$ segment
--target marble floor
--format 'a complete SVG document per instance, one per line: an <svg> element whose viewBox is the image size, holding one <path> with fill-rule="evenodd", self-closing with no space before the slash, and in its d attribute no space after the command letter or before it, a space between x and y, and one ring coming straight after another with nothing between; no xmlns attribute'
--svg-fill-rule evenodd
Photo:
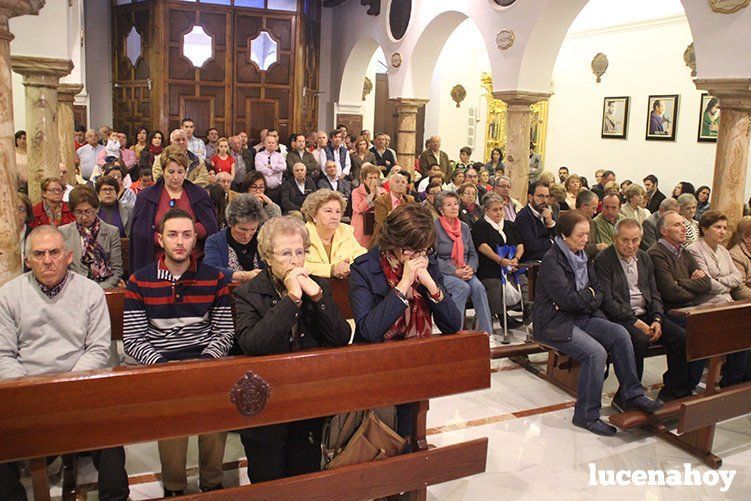
<svg viewBox="0 0 751 501"><path fill-rule="evenodd" d="M718 426L715 438L715 452L724 459L723 469L737 471L728 492L720 492L720 486L647 487L589 486L589 464L594 463L598 469L631 470L683 470L685 462L702 473L709 470L694 458L641 430L619 433L614 437L600 437L571 426L573 400L569 395L508 360L491 361L491 389L431 400L428 416L429 443L440 446L483 437L490 438L486 473L430 487L427 495L431 500L460 501L534 499L574 500L588 498L610 500L655 500L748 499L751 491L751 416L734 419ZM159 464L155 443L126 446L127 468L131 479L131 497L135 500L159 497L163 494L158 480ZM229 434L225 457L225 486L248 484L242 447L237 434ZM665 366L664 357L647 358L643 382L655 397ZM95 470L85 457L79 472L79 482L91 488L87 499L96 499ZM192 438L188 460L190 492L197 492L196 441ZM603 415L612 413L609 402L618 382L610 372L603 394ZM532 355L530 359L544 369L545 355ZM523 341L524 331L513 331L514 343ZM52 491L53 499L59 499L61 487L55 486ZM491 345L497 345L497 338L491 338Z"/></svg>

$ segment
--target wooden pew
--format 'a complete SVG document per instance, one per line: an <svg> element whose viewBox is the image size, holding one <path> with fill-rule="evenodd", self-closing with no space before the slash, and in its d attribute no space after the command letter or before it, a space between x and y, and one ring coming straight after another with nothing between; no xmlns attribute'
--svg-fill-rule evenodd
<svg viewBox="0 0 751 501"><path fill-rule="evenodd" d="M127 281L131 274L129 258L129 239L126 237L120 237L121 249L121 254L122 258L123 272L124 280Z"/></svg>
<svg viewBox="0 0 751 501"><path fill-rule="evenodd" d="M716 423L751 413L751 382L721 389L719 385L722 367L726 355L751 349L751 299L718 305L707 305L675 310L670 313L686 317L686 348L688 361L709 359L709 366L705 390L702 394L666 403L658 412L651 416L639 411L631 411L611 416L609 421L623 430L645 425L659 437L699 458L711 468L720 468L723 460L711 452ZM665 425L665 420L679 418L677 432L670 431Z"/></svg>
<svg viewBox="0 0 751 501"><path fill-rule="evenodd" d="M395 404L414 403L412 452L391 459L193 496L210 499L283 499L304 497L308 499L370 499L410 491L410 499L425 499L427 486L486 471L487 437L442 448L429 448L426 439L427 399L490 387L488 337L480 333L463 332L457 334L416 340L352 346L261 357L237 357L208 361L190 361L150 366L30 377L0 382L0 463L31 458L36 500L50 499L43 457L167 438L254 427ZM243 414L230 396L249 397L254 391L266 405L254 415ZM268 386L267 392L257 383L249 391L235 389L249 374L262 379Z"/></svg>

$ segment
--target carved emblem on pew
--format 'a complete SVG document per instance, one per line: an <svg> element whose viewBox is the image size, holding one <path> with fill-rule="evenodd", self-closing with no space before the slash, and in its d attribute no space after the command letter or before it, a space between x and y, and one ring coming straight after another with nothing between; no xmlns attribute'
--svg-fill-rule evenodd
<svg viewBox="0 0 751 501"><path fill-rule="evenodd" d="M234 384L229 394L230 400L241 414L245 416L252 416L261 412L264 408L270 396L271 389L268 383L261 377L251 371L249 371Z"/></svg>

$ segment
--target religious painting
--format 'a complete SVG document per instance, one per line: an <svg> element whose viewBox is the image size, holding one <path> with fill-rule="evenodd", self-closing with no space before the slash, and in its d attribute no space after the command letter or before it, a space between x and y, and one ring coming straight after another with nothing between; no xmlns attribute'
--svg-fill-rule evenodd
<svg viewBox="0 0 751 501"><path fill-rule="evenodd" d="M646 126L646 140L657 140L674 141L676 132L678 113L679 95L651 95L648 99L648 106Z"/></svg>
<svg viewBox="0 0 751 501"><path fill-rule="evenodd" d="M627 136L627 129L629 113L629 97L605 97L603 105L601 133L601 138L614 138L625 139Z"/></svg>
<svg viewBox="0 0 751 501"><path fill-rule="evenodd" d="M698 142L716 142L717 140L719 129L720 112L719 99L706 93L705 93L701 95L698 135Z"/></svg>

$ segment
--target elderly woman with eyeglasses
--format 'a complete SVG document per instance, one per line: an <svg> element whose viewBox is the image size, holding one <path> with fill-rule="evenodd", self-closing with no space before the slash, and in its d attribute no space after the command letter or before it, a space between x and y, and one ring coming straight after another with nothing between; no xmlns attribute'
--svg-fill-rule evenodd
<svg viewBox="0 0 751 501"><path fill-rule="evenodd" d="M281 208L265 194L267 187L267 182L265 177L260 171L252 171L247 174L242 185L241 192L249 194L257 198L262 204L265 212L268 218L276 217L282 215Z"/></svg>
<svg viewBox="0 0 751 501"><path fill-rule="evenodd" d="M48 225L61 226L73 222L75 218L70 209L67 203L63 202L63 197L65 190L65 185L60 179L50 177L43 180L41 184L41 192L42 201L33 206L33 214L34 218L31 224L32 228L42 225Z"/></svg>
<svg viewBox="0 0 751 501"><path fill-rule="evenodd" d="M333 298L326 280L311 275L303 266L310 239L303 222L292 216L274 218L265 223L258 234L258 249L267 268L249 282L234 291L236 310L236 344L244 354L256 356L287 353L323 346L344 346L350 341L351 329ZM318 471L321 463L322 417L295 422L252 428L239 431L248 461L248 475L252 483Z"/></svg>
<svg viewBox="0 0 751 501"><path fill-rule="evenodd" d="M699 223L694 219L697 209L698 203L696 197L691 193L683 193L678 196L677 200L679 207L679 213L683 218L684 226L686 227L687 245L691 244L699 239Z"/></svg>
<svg viewBox="0 0 751 501"><path fill-rule="evenodd" d="M103 221L118 228L121 237L130 237L133 208L121 202L118 198L118 190L119 184L117 180L110 176L100 176L97 180L95 184L100 203L98 216Z"/></svg>
<svg viewBox="0 0 751 501"><path fill-rule="evenodd" d="M219 269L234 282L247 282L254 278L265 266L258 251L258 230L266 219L266 215L259 200L248 194L237 194L227 207L226 212L227 228L220 231L208 237L206 241L204 263Z"/></svg>
<svg viewBox="0 0 751 501"><path fill-rule="evenodd" d="M346 207L346 201L341 193L328 189L321 189L309 195L303 205L303 210L308 221L306 227L310 235L311 246L305 260L305 267L314 275L321 277L343 279L349 277L351 264L358 257L368 251L355 238L354 229L351 225L343 224L341 220Z"/></svg>
<svg viewBox="0 0 751 501"><path fill-rule="evenodd" d="M172 145L163 150L162 157L163 174L155 184L143 190L138 196L133 213L129 255L130 259L129 269L134 272L157 259L163 251L157 242L156 236L159 223L170 208L177 208L187 211L195 220L195 229L198 236L197 250L201 253L205 239L218 231L218 225L213 206L206 190L186 179L186 173L190 161L188 156L179 145Z"/></svg>
<svg viewBox="0 0 751 501"><path fill-rule="evenodd" d="M69 197L69 204L77 221L60 227L67 247L73 254L73 259L69 269L73 272L82 275L96 282L104 289L125 285L122 279L123 270L119 229L103 221L97 215L100 202L94 190L88 186L80 185L72 190Z"/></svg>

